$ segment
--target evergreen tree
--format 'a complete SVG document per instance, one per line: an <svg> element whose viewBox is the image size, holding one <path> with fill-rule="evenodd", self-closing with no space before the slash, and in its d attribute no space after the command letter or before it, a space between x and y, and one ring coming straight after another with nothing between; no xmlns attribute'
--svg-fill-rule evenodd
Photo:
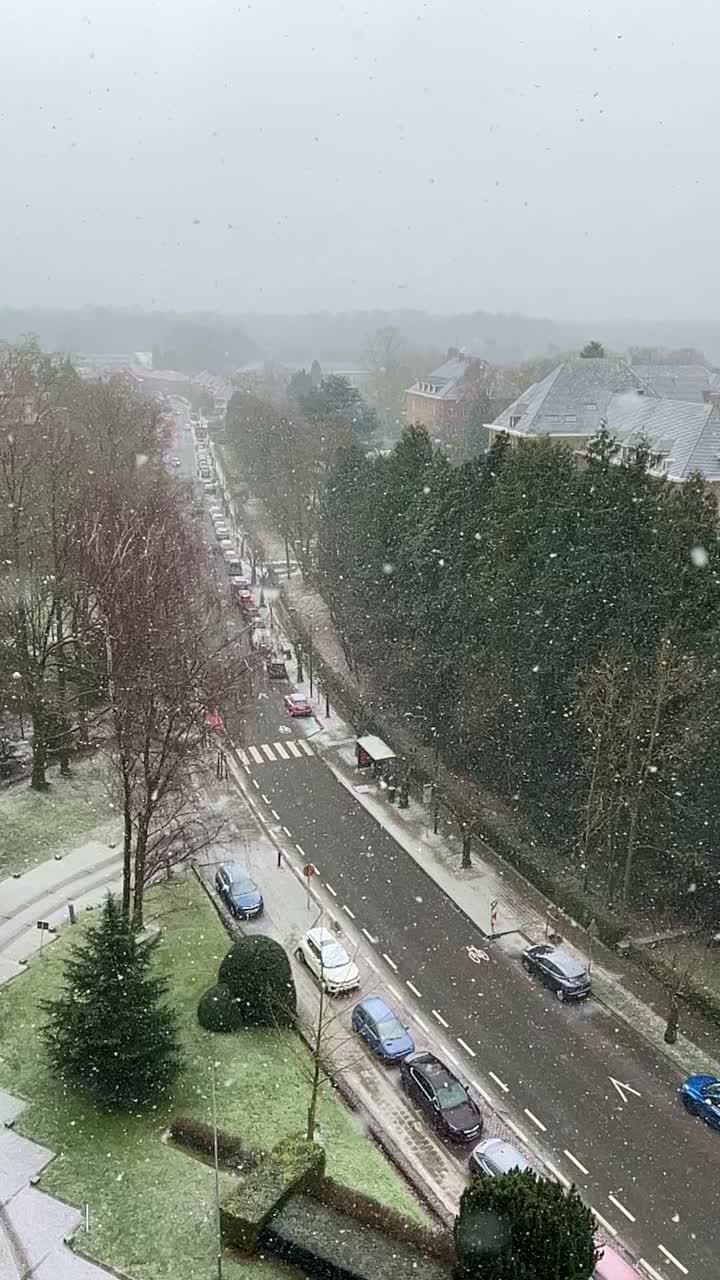
<svg viewBox="0 0 720 1280"><path fill-rule="evenodd" d="M58 999L42 1002L49 1019L43 1033L52 1069L63 1082L87 1091L101 1105L122 1110L149 1104L172 1086L182 1068L176 1013L164 1002L167 980L152 974L152 955L158 939L140 941L130 920L112 895L107 895L99 921L92 926L64 962L64 988Z"/></svg>
<svg viewBox="0 0 720 1280"><path fill-rule="evenodd" d="M585 1206L574 1186L568 1192L557 1182L541 1178L532 1171L511 1173L499 1178L474 1178L463 1193L455 1226L455 1237L458 1261L455 1271L456 1280L590 1280L598 1256L594 1243L595 1222L591 1210Z"/></svg>
<svg viewBox="0 0 720 1280"><path fill-rule="evenodd" d="M605 357L606 353L605 349L602 343L596 340L592 340L584 346L580 353L581 358L601 358Z"/></svg>

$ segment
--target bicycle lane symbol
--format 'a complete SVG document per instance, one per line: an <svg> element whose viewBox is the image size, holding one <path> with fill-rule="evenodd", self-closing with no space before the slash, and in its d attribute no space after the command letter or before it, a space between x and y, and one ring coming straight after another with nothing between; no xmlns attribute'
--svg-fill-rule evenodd
<svg viewBox="0 0 720 1280"><path fill-rule="evenodd" d="M466 949L469 959L474 963L479 964L489 961L489 956L487 952L470 944Z"/></svg>

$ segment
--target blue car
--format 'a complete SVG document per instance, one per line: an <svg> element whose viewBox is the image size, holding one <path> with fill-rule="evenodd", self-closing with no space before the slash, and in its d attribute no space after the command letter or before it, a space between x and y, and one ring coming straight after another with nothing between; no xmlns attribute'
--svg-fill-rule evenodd
<svg viewBox="0 0 720 1280"><path fill-rule="evenodd" d="M408 1030L380 996L371 996L356 1005L352 1015L352 1027L368 1044L375 1053L385 1062L398 1062L415 1051L415 1043Z"/></svg>
<svg viewBox="0 0 720 1280"><path fill-rule="evenodd" d="M264 908L263 897L256 884L241 865L237 863L221 864L216 873L215 880L217 891L224 900L233 916L237 918L251 919L262 915Z"/></svg>
<svg viewBox="0 0 720 1280"><path fill-rule="evenodd" d="M682 1086L680 1091L683 1102L689 1113L700 1117L713 1128L720 1129L720 1080L716 1077L709 1075L696 1075L688 1077Z"/></svg>

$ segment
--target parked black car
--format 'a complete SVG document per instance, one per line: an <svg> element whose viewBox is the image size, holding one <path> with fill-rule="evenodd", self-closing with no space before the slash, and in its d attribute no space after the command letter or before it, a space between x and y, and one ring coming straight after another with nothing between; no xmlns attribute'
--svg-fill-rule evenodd
<svg viewBox="0 0 720 1280"><path fill-rule="evenodd" d="M539 977L555 994L560 1001L585 999L591 992L590 976L583 965L565 952L549 944L541 944L529 948L523 953L522 960L523 967L530 973Z"/></svg>
<svg viewBox="0 0 720 1280"><path fill-rule="evenodd" d="M227 863L221 865L216 872L215 881L218 892L225 901L233 916L248 919L260 916L265 908L261 892L244 867L237 863Z"/></svg>
<svg viewBox="0 0 720 1280"><path fill-rule="evenodd" d="M483 1121L481 1113L465 1086L441 1060L430 1052L420 1052L407 1056L401 1064L401 1082L405 1090L412 1099L425 1113L434 1127L450 1141L462 1143L477 1141L482 1131Z"/></svg>

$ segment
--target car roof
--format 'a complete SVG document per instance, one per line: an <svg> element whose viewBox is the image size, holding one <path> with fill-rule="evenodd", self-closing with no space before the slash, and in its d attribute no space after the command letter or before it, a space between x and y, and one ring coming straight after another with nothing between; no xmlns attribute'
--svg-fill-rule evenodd
<svg viewBox="0 0 720 1280"><path fill-rule="evenodd" d="M500 1138L492 1138L481 1144L481 1154L492 1161L497 1168L507 1171L516 1168L524 1169L529 1166L526 1158L516 1147Z"/></svg>
<svg viewBox="0 0 720 1280"><path fill-rule="evenodd" d="M419 1069L421 1073L436 1087L441 1087L448 1083L459 1083L458 1079L443 1062L432 1053L426 1053L410 1059L411 1064Z"/></svg>
<svg viewBox="0 0 720 1280"><path fill-rule="evenodd" d="M566 952L560 949L554 948L546 955L546 958L558 966L567 977L578 977L583 976L586 972L585 967L577 960Z"/></svg>
<svg viewBox="0 0 720 1280"><path fill-rule="evenodd" d="M253 884L252 878L244 866L238 862L222 863L221 870L230 878L233 883L237 881L246 880Z"/></svg>
<svg viewBox="0 0 720 1280"><path fill-rule="evenodd" d="M307 699L304 695L296 693L291 694L287 695L288 700L298 702L306 703Z"/></svg>
<svg viewBox="0 0 720 1280"><path fill-rule="evenodd" d="M396 1016L392 1010L380 996L370 996L361 1002L360 1007L366 1011L372 1017L378 1020L382 1020L388 1017L395 1017Z"/></svg>
<svg viewBox="0 0 720 1280"><path fill-rule="evenodd" d="M337 938L333 932L322 926L317 926L309 930L307 936L312 938L319 945L325 945L329 942L336 942Z"/></svg>

